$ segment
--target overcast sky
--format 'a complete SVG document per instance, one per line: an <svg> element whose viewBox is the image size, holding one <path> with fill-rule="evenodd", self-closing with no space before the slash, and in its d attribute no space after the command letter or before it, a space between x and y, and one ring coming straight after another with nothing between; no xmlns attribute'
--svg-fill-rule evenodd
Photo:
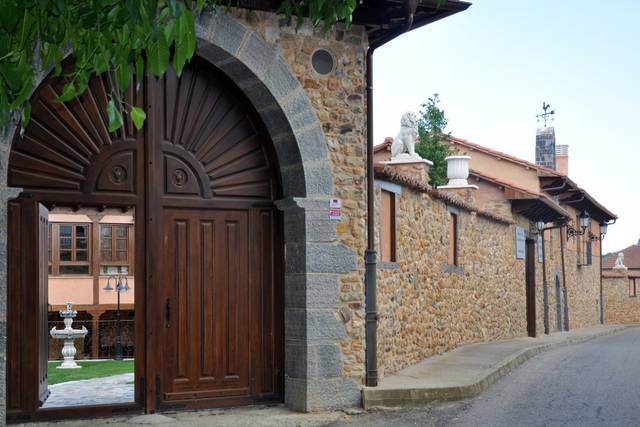
<svg viewBox="0 0 640 427"><path fill-rule="evenodd" d="M610 229L603 246L605 252L619 250L637 242L640 235L640 173L638 169L640 150L640 83L640 0L601 1L593 0L532 1L476 0L467 11L411 32L378 49L374 56L375 139L377 143L397 132L401 113L410 110L418 111L430 95L438 92L449 121L448 129L454 135L531 161L535 160L536 116L545 100L556 112L555 128L557 144L569 144L569 176L620 218Z"/></svg>

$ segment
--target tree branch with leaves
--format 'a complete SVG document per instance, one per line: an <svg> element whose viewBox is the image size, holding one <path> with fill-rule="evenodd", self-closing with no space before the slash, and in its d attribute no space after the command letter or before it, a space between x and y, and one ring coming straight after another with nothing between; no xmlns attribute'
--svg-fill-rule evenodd
<svg viewBox="0 0 640 427"><path fill-rule="evenodd" d="M28 124L31 110L29 98L34 89L38 64L44 69L54 68L56 75L64 75L67 81L57 100L64 103L84 93L92 76L108 73L111 88L107 106L110 132L123 126L123 114L129 114L138 130L143 126L146 116L143 106L125 104L123 93L127 88L133 74L141 78L146 71L160 78L171 64L178 76L194 55L196 47L195 22L205 7L233 6L234 0L0 0L0 128L4 128L9 122L12 115L21 111L23 129ZM356 6L356 0L283 0L279 11L289 18L296 16L298 25L302 24L303 16L308 16L312 24L328 28L340 21L350 22L351 14ZM73 52L73 70L63 73L62 62L69 49Z"/></svg>
<svg viewBox="0 0 640 427"><path fill-rule="evenodd" d="M419 141L416 145L415 149L420 156L433 162L429 170L430 184L434 186L446 185L448 181L447 176L447 163L445 158L453 153L450 147L445 141L451 134L443 132L448 123L444 110L439 107L440 101L438 93L428 98L428 102L422 105L422 109L419 116L418 127Z"/></svg>

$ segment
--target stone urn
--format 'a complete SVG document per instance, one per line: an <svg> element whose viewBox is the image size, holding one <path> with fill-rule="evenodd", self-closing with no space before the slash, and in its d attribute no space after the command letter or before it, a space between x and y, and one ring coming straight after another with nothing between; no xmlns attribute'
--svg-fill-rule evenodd
<svg viewBox="0 0 640 427"><path fill-rule="evenodd" d="M470 156L462 155L457 155L453 156L449 156L444 159L447 161L447 172L448 182L447 186L469 186L467 181L469 174L469 162L471 158Z"/></svg>
<svg viewBox="0 0 640 427"><path fill-rule="evenodd" d="M76 349L74 345L74 340L83 338L87 335L88 331L83 325L81 329L72 329L73 318L77 316L77 311L73 310L71 302L67 302L67 308L59 312L64 321L65 327L64 329L58 329L54 326L50 331L50 335L55 339L59 339L65 341L61 352L64 359L63 363L57 369L77 369L82 367L75 362Z"/></svg>

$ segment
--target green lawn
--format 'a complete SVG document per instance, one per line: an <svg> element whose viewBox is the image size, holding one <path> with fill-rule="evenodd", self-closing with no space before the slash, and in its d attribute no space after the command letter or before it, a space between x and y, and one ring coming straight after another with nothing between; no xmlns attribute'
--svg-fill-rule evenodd
<svg viewBox="0 0 640 427"><path fill-rule="evenodd" d="M77 363L83 368L77 369L56 369L62 362L49 362L48 367L48 383L51 385L71 381L89 379L134 372L134 360L125 360L121 361L109 360L103 361L81 361Z"/></svg>

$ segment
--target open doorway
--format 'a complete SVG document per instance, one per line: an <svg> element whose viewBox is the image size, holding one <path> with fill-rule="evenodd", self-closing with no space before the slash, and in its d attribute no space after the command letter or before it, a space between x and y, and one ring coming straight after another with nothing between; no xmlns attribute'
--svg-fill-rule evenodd
<svg viewBox="0 0 640 427"><path fill-rule="evenodd" d="M76 209L55 207L49 211L47 292L48 300L48 394L41 407L45 408L132 403L135 399L135 299L134 295L135 281L134 256L135 252L134 209L103 209L87 208ZM71 342L74 348L69 347L69 337L74 338Z"/></svg>

